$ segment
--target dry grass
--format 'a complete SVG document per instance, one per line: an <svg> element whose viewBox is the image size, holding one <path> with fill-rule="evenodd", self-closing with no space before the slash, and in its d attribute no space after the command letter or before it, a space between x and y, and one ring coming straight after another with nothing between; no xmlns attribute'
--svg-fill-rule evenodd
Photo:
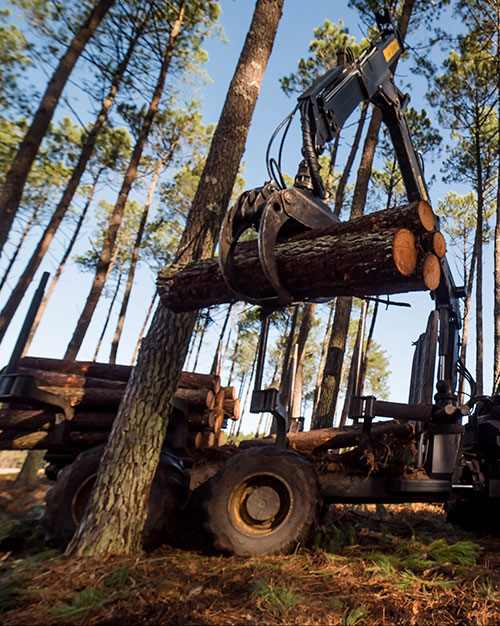
<svg viewBox="0 0 500 626"><path fill-rule="evenodd" d="M0 564L0 621L4 626L49 624L94 625L178 624L341 625L463 625L486 626L500 624L500 540L458 532L446 523L441 507L430 505L332 507L322 528L315 535L315 545L300 547L294 555L256 558L216 557L165 547L151 554L128 558L74 561L46 551L40 540L32 539L29 550L4 552ZM20 502L29 494L14 494L7 488L0 492L1 502ZM15 515L25 514L18 505ZM29 511L33 504L25 501Z"/></svg>

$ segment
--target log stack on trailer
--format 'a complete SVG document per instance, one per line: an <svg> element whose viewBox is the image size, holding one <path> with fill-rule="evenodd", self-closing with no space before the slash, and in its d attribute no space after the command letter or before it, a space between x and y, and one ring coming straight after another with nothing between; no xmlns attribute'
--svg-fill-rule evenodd
<svg viewBox="0 0 500 626"><path fill-rule="evenodd" d="M88 448L106 441L133 367L122 365L32 357L26 357L20 360L18 372L32 376L40 389L68 399L74 410L74 415L71 420L61 420L57 408L51 407L34 409L29 403L4 405L0 410L0 449L24 450L33 449L46 449L64 443L75 450ZM222 445L224 438L223 426L227 419L239 420L239 401L235 396L234 387L222 387L218 376L183 371L175 397L177 407L181 407L187 420L187 446L199 448ZM173 411L167 432L167 443L173 440L177 421L181 416L181 412Z"/></svg>

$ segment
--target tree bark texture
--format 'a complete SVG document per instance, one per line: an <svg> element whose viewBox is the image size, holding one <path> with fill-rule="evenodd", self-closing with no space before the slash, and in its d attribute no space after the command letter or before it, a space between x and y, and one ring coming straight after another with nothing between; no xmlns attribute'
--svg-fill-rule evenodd
<svg viewBox="0 0 500 626"><path fill-rule="evenodd" d="M90 14L74 36L48 84L37 111L34 116L31 124L5 177L5 181L0 197L0 253L6 241L20 202L27 177L42 141L48 129L60 97L68 79L85 46L96 30L104 17L114 3L114 0L99 0L92 10Z"/></svg>
<svg viewBox="0 0 500 626"><path fill-rule="evenodd" d="M133 553L140 550L142 529L145 521L150 487L157 465L175 390L195 322L195 313L175 314L160 306L157 310L146 338L139 352L137 364L132 375L105 450L87 512L66 553L73 555L101 555L113 553ZM216 245L218 232L231 195L265 68L271 51L282 10L282 0L258 0L247 37L234 74L181 240L175 261L186 262L212 256Z"/></svg>
<svg viewBox="0 0 500 626"><path fill-rule="evenodd" d="M408 229L390 228L383 230L365 230L370 222L362 218L360 231L356 219L341 225L340 234L323 235L324 231L310 231L307 235L277 245L275 252L279 275L296 300L341 296L360 296L388 294L437 288L440 276L440 266L436 256L427 259L427 254L421 252L418 239ZM172 310L179 312L231 301L235 296L225 282L216 259L210 259L187 265L178 269L174 266L161 272L158 278L158 287L163 303ZM265 298L273 295L273 289L266 279L261 266L256 242L241 245L240 252L235 254L235 265L240 284L244 286L250 298Z"/></svg>

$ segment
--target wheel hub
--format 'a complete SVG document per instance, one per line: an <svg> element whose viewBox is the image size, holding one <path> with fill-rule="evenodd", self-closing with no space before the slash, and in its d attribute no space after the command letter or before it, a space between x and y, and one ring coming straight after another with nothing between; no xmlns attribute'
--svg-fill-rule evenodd
<svg viewBox="0 0 500 626"><path fill-rule="evenodd" d="M262 522L274 518L280 509L280 499L279 495L272 487L266 486L262 486L256 488L248 497L245 504L247 512L252 519Z"/></svg>

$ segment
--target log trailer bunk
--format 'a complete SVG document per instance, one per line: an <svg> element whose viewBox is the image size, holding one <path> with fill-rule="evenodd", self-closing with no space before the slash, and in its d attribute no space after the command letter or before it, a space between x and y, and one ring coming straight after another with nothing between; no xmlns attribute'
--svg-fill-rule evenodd
<svg viewBox="0 0 500 626"><path fill-rule="evenodd" d="M389 131L410 202L429 199L421 167L410 136L405 110L409 99L394 86L392 69L405 48L389 14L376 16L380 34L356 61L348 50L339 54L339 64L314 83L298 100L298 105L273 135L290 122L297 109L301 117L303 158L293 188L286 188L277 163L267 158L271 182L243 194L226 216L220 232L220 264L224 279L236 298L262 306L263 315L251 412L271 412L276 424L276 443L236 452L218 472L198 487L191 498L205 533L216 549L239 555L257 555L289 551L306 538L318 520L323 503L380 503L435 502L447 503L450 521L476 528L481 520L495 526L500 515L500 396L475 397L474 381L458 358L460 319L458 300L465 294L455 285L446 260L441 260L441 283L431 294L435 304L425 331L417 342L410 384L409 404L380 401L373 397L354 397L351 407L352 432L359 432L361 449L369 444L373 419L391 418L414 425L416 448L412 476L369 475L364 477L316 472L307 458L287 447L288 417L275 389L261 389L270 312L295 301L292 293L280 280L274 255L276 239L339 222L326 203L318 160L325 144L334 139L351 113L364 100L378 108ZM48 500L44 521L51 539L60 545L68 542L83 512L102 451L87 450L76 459L64 457L64 448L51 452L59 466L69 463L59 474ZM168 451L163 457L153 487L144 545L154 548L162 531L168 534L173 519L185 503L186 483L181 463ZM266 277L274 288L275 296L263 300L248 294L239 282L233 261L240 237L249 227L258 231L259 258ZM23 344L23 333L27 336L30 324L29 315L12 358L0 380L0 401L54 406L69 420L72 409L58 398L40 394L30 380L15 372ZM456 393L457 371L461 371L472 386L469 403L461 406ZM436 393L432 399L436 351L438 355ZM320 446L323 451L329 448L328 442Z"/></svg>

